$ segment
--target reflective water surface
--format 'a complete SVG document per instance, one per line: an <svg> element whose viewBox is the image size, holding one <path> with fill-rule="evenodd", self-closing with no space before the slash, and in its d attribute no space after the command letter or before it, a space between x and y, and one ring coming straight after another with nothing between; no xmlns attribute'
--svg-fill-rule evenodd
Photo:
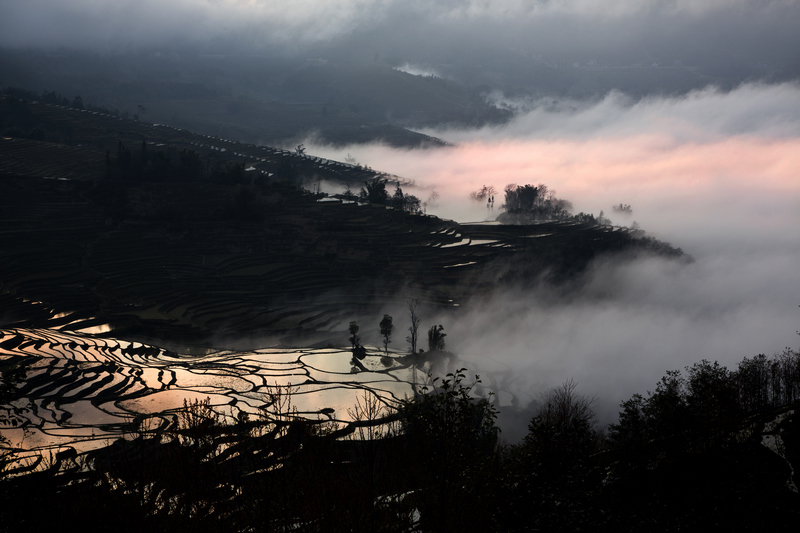
<svg viewBox="0 0 800 533"><path fill-rule="evenodd" d="M80 452L103 446L129 432L134 421L140 426L155 427L170 420L185 402L208 399L216 411L232 422L242 411L252 415L277 409L271 400L278 387L290 387L292 408L302 417L346 423L352 421L349 411L365 393L375 395L385 405L393 405L413 394L414 369L404 362L402 354L390 351L388 359L376 348L368 348L368 356L355 367L348 349L263 349L251 351L219 351L204 355L187 355L136 342L99 337L86 333L44 329L0 329L0 361L20 363L25 367L24 376L19 376L10 403L0 406L0 432L12 447L29 451L70 447ZM418 369L415 374L425 376L424 369Z"/></svg>

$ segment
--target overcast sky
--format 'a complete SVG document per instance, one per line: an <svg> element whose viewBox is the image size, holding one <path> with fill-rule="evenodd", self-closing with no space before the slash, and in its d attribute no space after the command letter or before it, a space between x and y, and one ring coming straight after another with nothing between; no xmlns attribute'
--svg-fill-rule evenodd
<svg viewBox="0 0 800 533"><path fill-rule="evenodd" d="M800 47L800 4L795 0L435 0L337 0L158 0L29 0L3 2L0 8L0 46L75 46L105 50L129 47L167 47L180 43L226 46L235 44L248 51L281 45L293 50L311 43L346 39L366 48L418 58L436 53L454 60L461 53L476 54L481 47L495 46L538 54L566 54L606 56L632 54L643 59L652 54L695 60L698 54L724 58L732 54L747 60L788 61L796 58Z"/></svg>

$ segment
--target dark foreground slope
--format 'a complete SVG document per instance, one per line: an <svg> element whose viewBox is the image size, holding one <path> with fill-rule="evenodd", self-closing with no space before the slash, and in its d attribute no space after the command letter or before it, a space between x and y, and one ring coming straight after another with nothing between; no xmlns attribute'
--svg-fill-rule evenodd
<svg viewBox="0 0 800 533"><path fill-rule="evenodd" d="M795 399L769 392L770 378L752 379L753 361L744 360L736 372L703 361L688 369L688 375L670 371L646 398L636 395L624 404L619 423L611 426L608 438L592 426L588 399L575 395L569 383L545 399L522 444L508 446L498 442L494 409L488 401L473 399L462 371L448 377L428 394L406 402L395 412L367 399L358 405L359 419L345 429L325 421L293 420L284 416L223 418L202 401L189 404L156 427L132 419L126 437L83 455L67 449L20 464L0 455L0 495L6 508L0 531L51 531L68 523L86 531L262 531L421 531L444 532L485 531L722 531L795 531L800 512L795 470L800 448ZM800 385L800 372L793 372L789 381L778 379L781 387ZM763 363L800 361L797 351ZM288 399L274 394L277 403Z"/></svg>
<svg viewBox="0 0 800 533"><path fill-rule="evenodd" d="M350 61L324 61L238 56L198 56L190 54L174 62L146 54L132 54L124 58L65 50L56 55L40 51L0 49L0 87L24 87L49 90L56 88L69 97L66 104L72 104L74 95L82 95L82 103L103 105L124 116L135 116L153 122L162 122L201 133L252 143L291 146L311 137L323 143L338 145L377 143L406 148L435 147L444 145L442 141L408 129L444 123L478 125L506 120L511 114L489 104L483 96L485 89L468 88L455 82L409 75L384 64L352 65Z"/></svg>

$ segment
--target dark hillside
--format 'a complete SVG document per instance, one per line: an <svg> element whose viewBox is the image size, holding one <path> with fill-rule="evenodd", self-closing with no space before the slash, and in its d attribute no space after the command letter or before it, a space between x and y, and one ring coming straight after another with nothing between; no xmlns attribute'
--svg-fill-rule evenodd
<svg viewBox="0 0 800 533"><path fill-rule="evenodd" d="M3 229L0 238L3 310L7 323L36 327L55 327L72 322L110 323L118 335L205 342L216 335L339 335L355 312L370 313L405 290L417 294L427 305L450 307L501 283L534 282L546 271L562 281L581 271L597 254L639 249L643 243L625 231L587 222L556 222L524 226L463 226L431 217L312 195L296 187L307 175L358 184L378 175L373 171L286 151L209 138L182 130L41 103L24 102L30 114L42 127L70 126L72 146L10 137L0 140Z"/></svg>
<svg viewBox="0 0 800 533"><path fill-rule="evenodd" d="M39 149L45 153L65 148L53 145L60 144L83 149L75 158L91 160L97 167L83 175L74 175L75 179L94 178L98 169L104 168L105 151L116 156L120 141L125 147L138 150L143 142L153 151L179 153L184 150L194 152L207 168L217 164L233 163L243 164L257 174L285 178L305 176L358 185L379 175L375 171L347 164L330 161L276 148L239 143L230 140L193 133L176 127L124 118L100 111L92 111L6 95L0 98L0 130L6 138L48 141L52 145L41 145ZM11 174L49 176L74 163L67 152L48 166L36 168L40 161L36 155L26 151L28 145L11 143L5 139L0 170L7 168Z"/></svg>
<svg viewBox="0 0 800 533"><path fill-rule="evenodd" d="M78 93L89 103L105 106L125 116L133 116L244 142L287 146L313 136L323 142L337 145L381 142L392 146L409 148L442 146L443 142L405 128L445 123L475 125L506 121L511 114L487 103L482 94L486 91L450 81L416 76L395 70L383 63L355 64L346 60L335 60L188 54L167 57L157 53L124 54L122 58L71 50L56 54L5 49L0 51L0 87L25 87L48 91L54 88L69 95L70 101Z"/></svg>
<svg viewBox="0 0 800 533"><path fill-rule="evenodd" d="M27 317L25 301L45 302L54 314L69 313L62 323L95 318L110 322L118 331L160 338L177 336L202 340L212 335L239 332L282 334L344 329L353 312L367 312L404 290L412 290L432 305L450 306L478 292L494 288L497 270L506 264L508 281L534 279L546 269L564 273L580 271L596 254L631 247L637 242L624 232L586 225L561 223L481 229L367 205L320 202L310 195L276 186L263 190L247 185L156 183L126 187L125 217L118 218L97 202L96 191L89 183L6 176L0 180L3 192L2 275L7 319L39 327L57 325ZM508 266L518 262L525 267L516 272Z"/></svg>

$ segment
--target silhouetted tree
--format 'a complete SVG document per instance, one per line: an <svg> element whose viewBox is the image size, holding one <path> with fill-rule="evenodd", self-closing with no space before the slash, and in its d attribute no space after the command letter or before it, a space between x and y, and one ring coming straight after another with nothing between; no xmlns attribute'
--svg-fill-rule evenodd
<svg viewBox="0 0 800 533"><path fill-rule="evenodd" d="M403 211L410 213L417 213L421 212L421 203L418 197L413 195L407 194L404 197L404 202Z"/></svg>
<svg viewBox="0 0 800 533"><path fill-rule="evenodd" d="M355 359L362 360L366 357L366 350L360 343L361 338L359 334L359 327L355 321L351 321L349 325L350 338L349 339L351 343L352 348L352 352Z"/></svg>
<svg viewBox="0 0 800 533"><path fill-rule="evenodd" d="M349 326L350 340L353 351L355 351L356 347L360 345L360 336L358 333L360 328L356 321L350 321Z"/></svg>
<svg viewBox="0 0 800 533"><path fill-rule="evenodd" d="M735 386L730 371L716 361L712 363L704 359L686 369L688 374L687 387L687 407L692 411L713 417L718 416L727 411L736 411L738 407Z"/></svg>
<svg viewBox="0 0 800 533"><path fill-rule="evenodd" d="M410 442L409 447L416 452L414 462L420 462L416 483L422 489L412 498L420 513L422 530L442 532L453 531L491 530L485 519L494 509L484 503L492 495L486 488L487 477L496 469L498 430L495 424L497 411L488 398L475 398L472 389L481 382L478 375L472 385L465 384L466 370L462 368L443 377L432 379L430 386L421 388L424 393L404 403L401 409L403 428Z"/></svg>
<svg viewBox="0 0 800 533"><path fill-rule="evenodd" d="M287 157L283 157L275 173L276 178L280 180L290 182L294 182L297 178L298 173L295 167L289 160Z"/></svg>
<svg viewBox="0 0 800 533"><path fill-rule="evenodd" d="M528 427L529 432L516 451L512 467L511 483L514 488L508 498L512 516L535 525L532 529L546 531L577 531L586 528L591 522L590 510L592 506L591 489L597 485L597 476L592 474L591 462L593 454L599 449L599 441L595 426L595 414L591 407L592 399L576 393L576 382L569 380L549 394Z"/></svg>
<svg viewBox="0 0 800 533"><path fill-rule="evenodd" d="M407 298L407 305L409 313L410 323L409 329L410 335L406 338L410 345L411 354L416 354L417 350L418 330L421 320L417 311L419 301L414 298Z"/></svg>
<svg viewBox="0 0 800 533"><path fill-rule="evenodd" d="M192 150L184 149L179 153L179 164L178 175L181 179L188 180L198 180L198 181L204 177L204 165L198 153Z"/></svg>
<svg viewBox="0 0 800 533"><path fill-rule="evenodd" d="M380 332L384 339L385 352L388 357L388 345L391 341L391 336L393 328L393 323L392 318L389 314L385 314L379 325L380 329Z"/></svg>
<svg viewBox="0 0 800 533"><path fill-rule="evenodd" d="M591 407L593 400L575 392L577 385L573 380L568 380L549 394L537 414L529 424L529 432L525 439L525 444L533 455L538 468L566 470L573 467L597 448L597 441L595 429L595 414Z"/></svg>
<svg viewBox="0 0 800 533"><path fill-rule="evenodd" d="M445 343L444 338L446 335L443 331L443 325L433 325L428 331L428 346L430 352L436 350L443 351L445 348Z"/></svg>
<svg viewBox="0 0 800 533"><path fill-rule="evenodd" d="M394 194L393 194L389 204L395 209L398 210L403 210L404 200L404 196L401 188L400 187L399 183L397 183Z"/></svg>
<svg viewBox="0 0 800 533"><path fill-rule="evenodd" d="M371 182L364 182L366 187L361 189L361 198L372 204L377 204L386 205L388 201L388 193L386 189L387 180L378 178L374 178Z"/></svg>

